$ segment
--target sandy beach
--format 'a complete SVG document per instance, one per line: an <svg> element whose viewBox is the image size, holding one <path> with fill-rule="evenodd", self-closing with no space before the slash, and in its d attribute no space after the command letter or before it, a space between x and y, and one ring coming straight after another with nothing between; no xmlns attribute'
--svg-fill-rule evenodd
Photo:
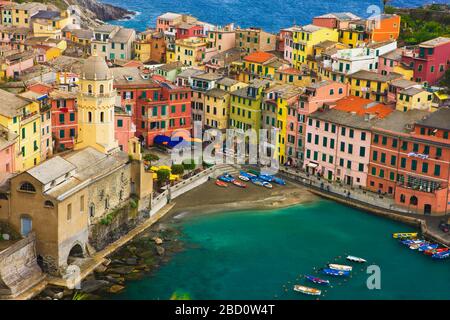
<svg viewBox="0 0 450 320"><path fill-rule="evenodd" d="M319 199L317 196L309 192L307 188L289 182L284 186L274 185L273 189L269 189L262 187L247 183L247 188L241 188L231 185L227 188L222 188L215 185L213 179L174 200L175 205L165 217L172 217L180 213L193 214L202 214L218 212L244 210L254 209L261 210L267 210L286 207L298 204L312 202Z"/></svg>

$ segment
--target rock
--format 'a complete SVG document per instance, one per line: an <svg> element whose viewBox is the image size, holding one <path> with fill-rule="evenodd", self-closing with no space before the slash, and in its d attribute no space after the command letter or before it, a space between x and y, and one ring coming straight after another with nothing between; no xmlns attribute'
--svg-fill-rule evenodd
<svg viewBox="0 0 450 320"><path fill-rule="evenodd" d="M164 255L165 251L165 249L161 246L156 246L156 250L159 256L160 256Z"/></svg>
<svg viewBox="0 0 450 320"><path fill-rule="evenodd" d="M126 264L129 265L137 265L137 258L127 258L125 261Z"/></svg>
<svg viewBox="0 0 450 320"><path fill-rule="evenodd" d="M81 284L81 291L85 293L90 293L100 289L109 285L110 284L108 281L104 280L86 280L88 281L83 281Z"/></svg>
<svg viewBox="0 0 450 320"><path fill-rule="evenodd" d="M124 267L119 267L111 268L109 271L109 272L118 274L123 275L124 275L128 274L132 272L134 268L130 266L122 266Z"/></svg>
<svg viewBox="0 0 450 320"><path fill-rule="evenodd" d="M61 299L64 297L64 292L62 291L60 292L59 292L55 294L54 294L53 298L56 299L60 300Z"/></svg>
<svg viewBox="0 0 450 320"><path fill-rule="evenodd" d="M124 284L122 283L126 280L122 277L115 278L111 276L107 276L106 279L110 282L116 284Z"/></svg>
<svg viewBox="0 0 450 320"><path fill-rule="evenodd" d="M117 293L123 290L125 287L121 285L116 284L112 286L111 286L108 291L111 293Z"/></svg>
<svg viewBox="0 0 450 320"><path fill-rule="evenodd" d="M163 243L163 240L161 238L157 237L155 237L154 239L153 237L153 242L154 240L155 244L159 245Z"/></svg>
<svg viewBox="0 0 450 320"><path fill-rule="evenodd" d="M42 299L44 300L53 300L51 297L47 296Z"/></svg>
<svg viewBox="0 0 450 320"><path fill-rule="evenodd" d="M5 233L6 234L2 234L2 239L6 241L9 241L10 239L10 235Z"/></svg>

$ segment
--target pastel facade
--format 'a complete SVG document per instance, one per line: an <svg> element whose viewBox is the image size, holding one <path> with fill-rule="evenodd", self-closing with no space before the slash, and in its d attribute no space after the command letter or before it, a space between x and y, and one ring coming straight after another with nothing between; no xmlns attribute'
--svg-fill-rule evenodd
<svg viewBox="0 0 450 320"><path fill-rule="evenodd" d="M36 3L32 2L30 3L26 3L16 4L12 7L11 11L11 15L12 21L11 25L15 27L22 28L30 28L31 22L31 17L41 10L46 10L47 6L41 3Z"/></svg>
<svg viewBox="0 0 450 320"><path fill-rule="evenodd" d="M216 48L218 52L223 52L235 48L236 44L236 33L232 26L228 26L220 29L212 30L208 31L206 36L212 47Z"/></svg>
<svg viewBox="0 0 450 320"><path fill-rule="evenodd" d="M49 95L51 107L52 131L53 135L55 138L55 150L62 151L75 148L73 147L77 137L78 127L78 114L76 106L76 93L68 92L57 90L52 90Z"/></svg>
<svg viewBox="0 0 450 320"><path fill-rule="evenodd" d="M239 81L247 83L254 79L266 79L273 80L275 76L275 72L280 68L289 66L286 62L280 59L273 54L260 51L251 53L243 58L243 72L239 76Z"/></svg>
<svg viewBox="0 0 450 320"><path fill-rule="evenodd" d="M18 139L18 135L15 133L0 125L0 171L3 174L8 174L16 172L16 151Z"/></svg>
<svg viewBox="0 0 450 320"><path fill-rule="evenodd" d="M133 122L132 116L130 112L125 111L122 107L115 107L115 138L118 142L119 147L121 151L128 153L129 151L130 143L128 142L132 141L135 136L136 130L136 126Z"/></svg>
<svg viewBox="0 0 450 320"><path fill-rule="evenodd" d="M402 90L398 93L396 107L397 110L402 111L412 110L414 109L431 111L432 104L433 98L433 94L421 88L412 87L407 89Z"/></svg>
<svg viewBox="0 0 450 320"><path fill-rule="evenodd" d="M101 25L101 26L94 28L94 38L91 42L91 50L92 54L111 60L130 60L133 56L134 47L133 43L135 39L135 32L133 29L123 28L118 26L106 25Z"/></svg>
<svg viewBox="0 0 450 320"><path fill-rule="evenodd" d="M207 42L202 38L197 37L193 37L176 41L175 50L175 61L181 61L185 66L198 67L202 65L204 60L207 59L205 52L207 47Z"/></svg>
<svg viewBox="0 0 450 320"><path fill-rule="evenodd" d="M236 47L241 49L248 54L259 51L275 51L276 47L277 36L266 32L259 28L249 28L245 29L236 29L236 37L235 39L236 43Z"/></svg>
<svg viewBox="0 0 450 320"><path fill-rule="evenodd" d="M387 101L388 89L390 82L396 80L403 79L403 75L394 73L387 75L381 75L373 72L362 70L352 74L348 76L348 81L350 85L350 94L355 96L380 102Z"/></svg>

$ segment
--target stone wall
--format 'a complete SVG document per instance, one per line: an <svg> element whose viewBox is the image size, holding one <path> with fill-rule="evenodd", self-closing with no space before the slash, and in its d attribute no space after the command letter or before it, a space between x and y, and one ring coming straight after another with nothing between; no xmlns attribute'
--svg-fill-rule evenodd
<svg viewBox="0 0 450 320"><path fill-rule="evenodd" d="M31 232L28 237L20 240L4 250L0 252L0 298L13 298L30 288L34 286L44 279L44 275L38 265L35 248L35 234Z"/></svg>

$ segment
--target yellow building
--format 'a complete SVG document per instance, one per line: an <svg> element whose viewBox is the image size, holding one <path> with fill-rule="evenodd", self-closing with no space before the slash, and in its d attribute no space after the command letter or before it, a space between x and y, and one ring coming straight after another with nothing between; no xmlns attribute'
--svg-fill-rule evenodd
<svg viewBox="0 0 450 320"><path fill-rule="evenodd" d="M181 39L177 40L175 46L175 56L176 61L181 61L184 65L188 66L197 67L202 65L205 58L205 51L207 47L207 42L203 38L195 37L189 37L191 38Z"/></svg>
<svg viewBox="0 0 450 320"><path fill-rule="evenodd" d="M271 81L267 80L256 79L250 82L248 87L237 90L231 93L229 128L236 128L245 130L252 129L259 130L261 127L261 107L264 94L264 90L268 89L272 83Z"/></svg>
<svg viewBox="0 0 450 320"><path fill-rule="evenodd" d="M70 21L69 22L70 15L68 11L63 11L61 12L57 11L40 11L31 17L31 22L33 33L35 37L49 37L55 39L62 39L62 29L68 25Z"/></svg>
<svg viewBox="0 0 450 320"><path fill-rule="evenodd" d="M205 127L210 128L215 128L221 130L227 129L228 125L230 95L230 93L221 89L215 88L205 92Z"/></svg>
<svg viewBox="0 0 450 320"><path fill-rule="evenodd" d="M411 87L406 89L401 90L397 95L396 105L396 109L400 111L407 111L415 109L431 111L431 108L433 100L433 94L421 88Z"/></svg>
<svg viewBox="0 0 450 320"><path fill-rule="evenodd" d="M351 48L355 48L365 44L364 37L364 31L362 31L354 29L341 29L343 30L339 30L339 42L348 46Z"/></svg>
<svg viewBox="0 0 450 320"><path fill-rule="evenodd" d="M134 45L135 47L135 58L140 61L145 62L151 60L151 53L152 45L148 38L150 35L150 39L153 32L153 31L149 30L143 32L138 35L139 39L135 41Z"/></svg>
<svg viewBox="0 0 450 320"><path fill-rule="evenodd" d="M388 75L383 75L373 72L362 70L347 76L350 87L350 95L352 95L380 102L386 102L387 98L388 88L390 81L403 78L402 74L392 73Z"/></svg>
<svg viewBox="0 0 450 320"><path fill-rule="evenodd" d="M47 6L43 4L31 2L32 3L26 3L18 4L14 5L11 11L12 26L22 28L29 28L31 24L31 17L41 10L47 10Z"/></svg>
<svg viewBox="0 0 450 320"><path fill-rule="evenodd" d="M80 74L80 90L77 97L78 109L78 134L75 149L81 149L88 146L94 147L101 152L105 153L109 153L118 147L118 143L114 136L114 109L117 93L113 86L113 76L104 59L98 56L90 56L85 62Z"/></svg>
<svg viewBox="0 0 450 320"><path fill-rule="evenodd" d="M2 102L2 108L0 108L0 125L19 135L17 150L15 161L17 170L22 171L26 170L38 164L41 160L40 146L41 144L41 135L40 130L41 126L39 105L32 101L0 89L0 99Z"/></svg>
<svg viewBox="0 0 450 320"><path fill-rule="evenodd" d="M268 79L273 80L276 72L280 67L288 66L288 63L273 54L267 52L257 51L243 58L243 71L239 75L239 80L247 83L255 79Z"/></svg>
<svg viewBox="0 0 450 320"><path fill-rule="evenodd" d="M248 86L248 84L243 82L237 81L237 80L226 77L216 81L216 86L217 88L228 92L232 92Z"/></svg>
<svg viewBox="0 0 450 320"><path fill-rule="evenodd" d="M294 46L293 51L293 60L292 62L295 68L300 69L303 64L307 64L307 58L314 55L314 46L319 43L327 40L331 41L338 42L339 35L337 30L316 26L311 24L298 28L294 28L293 37Z"/></svg>
<svg viewBox="0 0 450 320"><path fill-rule="evenodd" d="M307 86L311 84L311 76L308 74L303 74L302 71L296 69L291 67L286 67L288 68L280 68L275 72L275 76L274 78L277 83L284 84L289 84L297 86Z"/></svg>

